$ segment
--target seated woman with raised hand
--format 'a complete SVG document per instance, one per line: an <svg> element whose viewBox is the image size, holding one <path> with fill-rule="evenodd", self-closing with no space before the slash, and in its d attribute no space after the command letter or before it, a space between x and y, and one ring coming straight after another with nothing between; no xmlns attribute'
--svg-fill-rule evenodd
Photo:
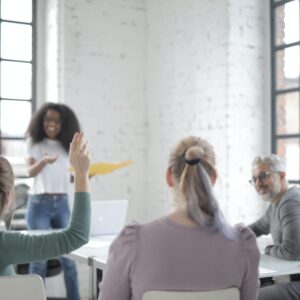
<svg viewBox="0 0 300 300"><path fill-rule="evenodd" d="M176 207L172 213L159 219L143 225L135 224L126 226L110 247L109 255L100 289L99 300L141 300L145 292L150 290L191 291L214 290L235 287L239 290L241 300L257 300L259 252L254 234L246 227L238 226L232 229L223 219L213 192L213 186L217 178L217 173L215 169L215 156L213 148L206 140L192 136L181 140L170 156L166 177L167 185L172 188Z"/></svg>
<svg viewBox="0 0 300 300"><path fill-rule="evenodd" d="M90 164L89 154L85 144L83 144L83 133L76 133L70 145L69 160L75 171L75 196L71 219L67 228L59 232L52 233L41 235L26 235L16 232L8 232L4 231L0 232L0 276L7 275L14 275L13 264L18 264L47 259L68 253L82 246L87 243L89 238L90 218L90 206L89 181L88 175ZM11 165L5 158L0 157L0 215L2 216L14 206L13 187L14 189L14 177Z"/></svg>

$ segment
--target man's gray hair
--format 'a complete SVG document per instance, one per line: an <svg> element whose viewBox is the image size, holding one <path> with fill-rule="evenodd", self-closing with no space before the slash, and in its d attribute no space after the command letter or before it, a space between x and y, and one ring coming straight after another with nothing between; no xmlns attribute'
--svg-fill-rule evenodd
<svg viewBox="0 0 300 300"><path fill-rule="evenodd" d="M286 172L286 164L284 159L279 156L275 154L271 154L267 156L256 156L253 161L252 164L252 166L254 166L261 163L269 165L271 170L275 172Z"/></svg>

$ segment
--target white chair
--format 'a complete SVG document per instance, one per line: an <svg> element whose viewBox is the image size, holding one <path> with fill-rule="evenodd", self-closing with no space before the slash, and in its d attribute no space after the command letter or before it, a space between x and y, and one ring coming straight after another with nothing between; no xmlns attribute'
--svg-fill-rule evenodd
<svg viewBox="0 0 300 300"><path fill-rule="evenodd" d="M45 293L43 280L40 276L33 274L28 275L4 276L0 276L0 300L18 300L22 299L27 300L46 300L46 296Z"/></svg>
<svg viewBox="0 0 300 300"><path fill-rule="evenodd" d="M143 294L143 300L240 300L239 290L236 288L227 288L219 290L201 291L148 291Z"/></svg>

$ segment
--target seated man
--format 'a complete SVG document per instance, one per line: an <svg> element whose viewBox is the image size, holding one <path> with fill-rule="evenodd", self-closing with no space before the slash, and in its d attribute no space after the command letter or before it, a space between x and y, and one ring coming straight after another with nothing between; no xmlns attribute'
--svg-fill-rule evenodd
<svg viewBox="0 0 300 300"><path fill-rule="evenodd" d="M286 178L285 162L277 155L272 154L264 157L259 156L255 158L252 164L252 177L251 182L260 196L266 201L271 202L263 217L258 220L249 226L257 236L271 233L274 245L268 245L265 249L265 254L273 256L281 259L292 260L300 260L300 189L295 187L289 188ZM288 283L277 284L261 288L259 294L259 300L263 300L300 299L300 282L286 282Z"/></svg>

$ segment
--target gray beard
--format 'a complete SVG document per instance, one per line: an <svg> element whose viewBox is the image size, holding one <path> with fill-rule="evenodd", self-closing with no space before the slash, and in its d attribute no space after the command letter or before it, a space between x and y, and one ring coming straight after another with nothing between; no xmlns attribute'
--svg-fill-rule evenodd
<svg viewBox="0 0 300 300"><path fill-rule="evenodd" d="M278 193L272 192L264 195L262 195L263 200L267 202L272 202L274 198L278 195Z"/></svg>
<svg viewBox="0 0 300 300"><path fill-rule="evenodd" d="M267 202L271 202L279 195L280 191L280 189L277 190L279 191L274 191L267 193L269 194L262 195L263 200Z"/></svg>

